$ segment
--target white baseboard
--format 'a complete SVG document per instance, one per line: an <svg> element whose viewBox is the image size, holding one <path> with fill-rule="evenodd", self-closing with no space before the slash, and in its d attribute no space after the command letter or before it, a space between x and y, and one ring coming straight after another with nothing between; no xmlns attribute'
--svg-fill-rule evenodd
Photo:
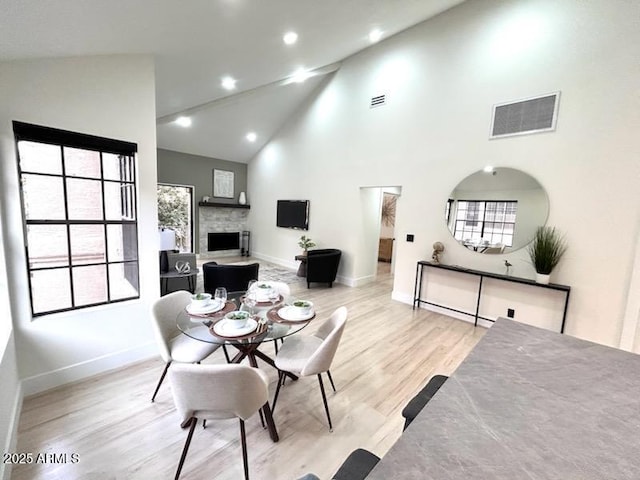
<svg viewBox="0 0 640 480"><path fill-rule="evenodd" d="M295 261L292 262L288 261L284 261L281 259L267 255L262 254L257 252L253 252L251 257L268 262L275 265L295 271L298 269L299 264ZM336 283L344 284L351 287L358 286L359 279L355 279L339 275L336 278ZM365 279L369 277L363 277ZM370 283L365 281L364 283Z"/></svg>
<svg viewBox="0 0 640 480"><path fill-rule="evenodd" d="M254 251L251 255L254 259L262 260L281 267L286 268L293 271L297 271L299 265L297 261L285 261L279 258L259 253Z"/></svg>
<svg viewBox="0 0 640 480"><path fill-rule="evenodd" d="M148 359L158 355L157 346L155 342L150 342L142 346L109 354L55 370L26 378L22 380L22 392L24 396L28 396L38 393L72 382L76 381L139 361Z"/></svg>
<svg viewBox="0 0 640 480"><path fill-rule="evenodd" d="M23 401L23 392L22 387L19 383L16 393L10 419L10 423L4 445L5 449L4 452L16 452L17 442L17 435L20 417ZM0 480L8 480L11 478L12 468L12 464L2 462L0 465Z"/></svg>
<svg viewBox="0 0 640 480"><path fill-rule="evenodd" d="M343 280L339 282L352 287L356 287L368 284L374 282L376 277L375 275L368 275L363 277L355 278L341 277L339 276L337 280L339 279Z"/></svg>

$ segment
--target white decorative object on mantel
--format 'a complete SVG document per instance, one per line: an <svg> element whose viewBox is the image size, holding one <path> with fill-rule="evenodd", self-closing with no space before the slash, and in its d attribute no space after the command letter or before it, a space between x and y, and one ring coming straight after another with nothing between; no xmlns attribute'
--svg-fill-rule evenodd
<svg viewBox="0 0 640 480"><path fill-rule="evenodd" d="M247 203L246 196L245 192L243 191L244 192L240 192L238 202L240 205L244 205Z"/></svg>

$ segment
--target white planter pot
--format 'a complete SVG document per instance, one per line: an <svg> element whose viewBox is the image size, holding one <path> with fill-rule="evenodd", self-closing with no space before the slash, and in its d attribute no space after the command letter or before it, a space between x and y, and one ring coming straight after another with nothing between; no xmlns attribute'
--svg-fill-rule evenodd
<svg viewBox="0 0 640 480"><path fill-rule="evenodd" d="M549 284L550 282L550 274L544 274L536 273L536 282L542 284Z"/></svg>

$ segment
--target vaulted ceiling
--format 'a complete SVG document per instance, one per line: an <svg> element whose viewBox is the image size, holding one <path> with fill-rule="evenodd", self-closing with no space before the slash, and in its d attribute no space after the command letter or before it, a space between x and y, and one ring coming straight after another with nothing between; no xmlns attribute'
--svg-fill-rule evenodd
<svg viewBox="0 0 640 480"><path fill-rule="evenodd" d="M338 69L342 60L371 45L370 32L379 30L382 40L458 4L464 0L190 0L181 2L173 0L0 0L0 60L71 56L120 54L149 54L155 57L158 145L162 148L247 163L328 75ZM282 40L286 32L297 32L297 43L288 45ZM235 80L235 88L229 90L220 85L225 76ZM181 116L190 117L191 127L182 127L174 121ZM301 70L309 76L304 82L294 82L292 76ZM252 143L245 136L250 132L256 133Z"/></svg>

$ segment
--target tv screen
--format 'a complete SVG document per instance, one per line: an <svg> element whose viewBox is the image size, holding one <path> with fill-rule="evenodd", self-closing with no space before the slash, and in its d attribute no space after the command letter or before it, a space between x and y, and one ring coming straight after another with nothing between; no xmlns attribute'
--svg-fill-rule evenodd
<svg viewBox="0 0 640 480"><path fill-rule="evenodd" d="M280 227L297 229L308 230L309 212L309 200L277 200L277 226Z"/></svg>

